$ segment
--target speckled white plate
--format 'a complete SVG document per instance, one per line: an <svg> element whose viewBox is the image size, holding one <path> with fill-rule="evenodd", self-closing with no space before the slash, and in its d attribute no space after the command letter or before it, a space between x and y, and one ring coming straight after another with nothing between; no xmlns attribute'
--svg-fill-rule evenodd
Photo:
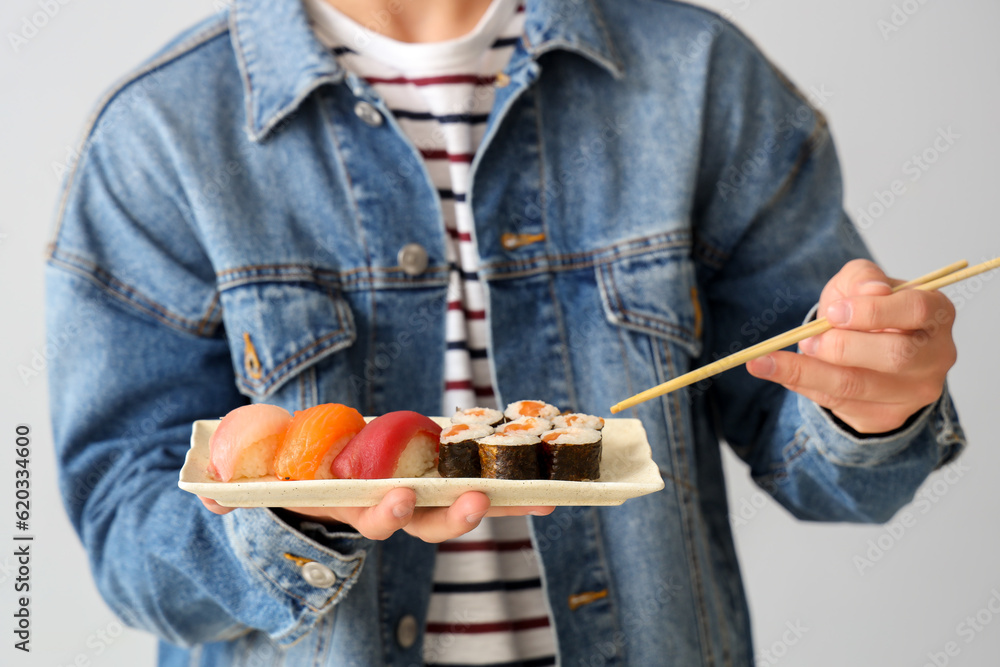
<svg viewBox="0 0 1000 667"><path fill-rule="evenodd" d="M469 478L441 478L435 470L422 477L369 480L334 480L280 481L273 476L228 483L213 480L206 472L209 458L209 441L218 425L219 420L202 420L194 422L190 449L180 474L179 486L186 491L215 500L225 506L240 507L370 506L376 504L389 489L408 486L416 491L418 506L448 506L466 490L485 491L494 506L543 505L620 505L627 499L659 491L665 486L651 455L644 427L638 419L607 419L603 433L603 448L600 480L592 482L533 480L504 480ZM442 425L450 423L447 418L432 418Z"/></svg>

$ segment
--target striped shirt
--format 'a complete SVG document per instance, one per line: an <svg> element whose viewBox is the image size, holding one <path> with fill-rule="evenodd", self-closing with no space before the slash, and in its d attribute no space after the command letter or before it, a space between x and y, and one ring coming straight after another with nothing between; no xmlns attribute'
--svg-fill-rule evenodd
<svg viewBox="0 0 1000 667"><path fill-rule="evenodd" d="M433 43L401 43L362 27L321 0L305 0L315 33L346 69L365 79L385 102L404 133L419 151L441 201L442 223L447 231L446 258L450 267L447 291L445 373L442 404L447 412L459 408L495 406L489 362L485 293L477 275L478 255L473 240L473 221L468 191L471 164L486 129L498 75L506 66L523 30L524 10L515 0L495 0L474 29L458 39ZM427 665L492 665L543 666L556 664L554 636L541 583L538 559L531 545L527 522L523 517L486 518L471 533L439 545L424 641L424 660Z"/></svg>

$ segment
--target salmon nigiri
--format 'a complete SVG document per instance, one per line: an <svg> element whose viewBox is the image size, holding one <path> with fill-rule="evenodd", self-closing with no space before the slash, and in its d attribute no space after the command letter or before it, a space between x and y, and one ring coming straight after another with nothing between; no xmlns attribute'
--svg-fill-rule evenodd
<svg viewBox="0 0 1000 667"><path fill-rule="evenodd" d="M397 477L418 477L435 467L439 438L442 428L428 417L409 411L399 411L385 414L371 421L347 446L333 462L333 473L337 478L352 479L381 479Z"/></svg>
<svg viewBox="0 0 1000 667"><path fill-rule="evenodd" d="M305 410L296 412L290 423L282 443L276 452L274 460L275 475L282 480L332 479L331 462L365 426L365 421L361 414L352 408L338 404L321 404Z"/></svg>
<svg viewBox="0 0 1000 667"><path fill-rule="evenodd" d="M281 407L264 404L254 404L240 407L230 412L222 419L209 444L210 454L208 471L212 476L225 482L235 479L259 477L274 473L273 462L275 452L282 441L292 416Z"/></svg>

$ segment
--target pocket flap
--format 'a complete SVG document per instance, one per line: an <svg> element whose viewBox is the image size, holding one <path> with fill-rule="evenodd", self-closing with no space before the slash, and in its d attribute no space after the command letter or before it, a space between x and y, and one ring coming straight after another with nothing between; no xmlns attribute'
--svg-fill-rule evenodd
<svg viewBox="0 0 1000 667"><path fill-rule="evenodd" d="M238 386L241 392L258 399L267 397L297 373L326 356L353 345L356 335L350 307L340 295L317 284L265 283L250 283L224 290L220 294L223 311L223 319L230 345Z"/></svg>
<svg viewBox="0 0 1000 667"><path fill-rule="evenodd" d="M694 278L694 267L688 257L672 253L650 253L620 259L600 265L596 269L604 310L609 320L618 325L659 337L669 339L683 346L695 358L701 353L701 308Z"/></svg>

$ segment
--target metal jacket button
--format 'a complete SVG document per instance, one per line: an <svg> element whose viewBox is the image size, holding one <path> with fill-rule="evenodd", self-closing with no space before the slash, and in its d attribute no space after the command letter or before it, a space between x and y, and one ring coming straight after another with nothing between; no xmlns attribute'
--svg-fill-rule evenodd
<svg viewBox="0 0 1000 667"><path fill-rule="evenodd" d="M398 643L402 648L407 649L413 646L417 640L418 632L417 620L413 615L407 614L401 618L397 626L396 633L396 638Z"/></svg>
<svg viewBox="0 0 1000 667"><path fill-rule="evenodd" d="M411 243L402 247L399 251L397 257L397 261L400 268L407 274L413 276L417 276L424 272L428 265L428 253L422 246L416 243Z"/></svg>
<svg viewBox="0 0 1000 667"><path fill-rule="evenodd" d="M383 118L379 111L371 104L360 100L354 107L355 114L366 124L372 127L379 127L383 122Z"/></svg>
<svg viewBox="0 0 1000 667"><path fill-rule="evenodd" d="M313 561L302 566L301 574L304 580L309 584L318 588L331 588L336 582L336 577L330 568L318 562Z"/></svg>

